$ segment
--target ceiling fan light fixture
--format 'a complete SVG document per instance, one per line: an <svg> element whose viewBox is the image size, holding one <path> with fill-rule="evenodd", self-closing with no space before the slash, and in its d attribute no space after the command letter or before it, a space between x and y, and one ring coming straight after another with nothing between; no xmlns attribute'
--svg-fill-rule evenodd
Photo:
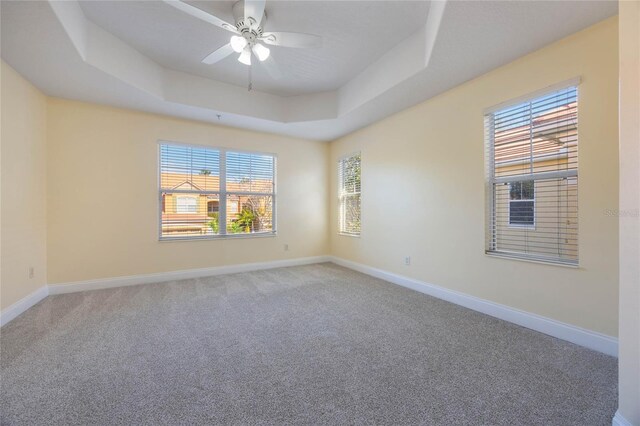
<svg viewBox="0 0 640 426"><path fill-rule="evenodd" d="M266 60L269 57L270 53L270 49L260 44L255 44L252 48L253 52L256 56L261 62Z"/></svg>
<svg viewBox="0 0 640 426"><path fill-rule="evenodd" d="M247 45L248 43L246 39L244 37L240 36L235 36L235 35L231 37L230 42L231 46L235 52L239 53L243 51Z"/></svg>
<svg viewBox="0 0 640 426"><path fill-rule="evenodd" d="M238 61L246 65L251 65L251 50L249 49L244 49L238 58Z"/></svg>

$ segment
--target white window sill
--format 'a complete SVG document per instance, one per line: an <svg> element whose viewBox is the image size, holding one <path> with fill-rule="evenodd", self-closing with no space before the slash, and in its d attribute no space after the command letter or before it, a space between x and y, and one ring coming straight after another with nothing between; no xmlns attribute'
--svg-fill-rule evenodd
<svg viewBox="0 0 640 426"><path fill-rule="evenodd" d="M356 238L360 238L361 235L359 234L354 234L342 232L338 232L338 235L343 236Z"/></svg>
<svg viewBox="0 0 640 426"><path fill-rule="evenodd" d="M536 224L532 225L516 224L510 224L512 223L508 224L508 228L517 229L535 230L536 228Z"/></svg>
<svg viewBox="0 0 640 426"><path fill-rule="evenodd" d="M160 237L158 241L162 243L169 242L202 241L221 240L240 239L263 238L277 237L277 232L268 232L266 233L242 234L234 234L212 235L195 236L173 237Z"/></svg>
<svg viewBox="0 0 640 426"><path fill-rule="evenodd" d="M501 252L495 252L485 251L485 255L489 257L526 262L530 263L534 263L552 266L556 266L568 268L573 269L580 269L579 263L570 263L561 261L553 260L548 260L541 258L527 257L523 255L505 253Z"/></svg>

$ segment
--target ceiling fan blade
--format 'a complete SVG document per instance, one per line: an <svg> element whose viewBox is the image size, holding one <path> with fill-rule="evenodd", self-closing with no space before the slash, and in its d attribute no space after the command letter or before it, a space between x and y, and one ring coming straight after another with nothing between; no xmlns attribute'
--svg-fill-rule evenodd
<svg viewBox="0 0 640 426"><path fill-rule="evenodd" d="M319 36L310 34L287 32L265 32L260 39L267 44L278 46L300 48L318 48L322 46L322 38Z"/></svg>
<svg viewBox="0 0 640 426"><path fill-rule="evenodd" d="M234 53L234 51L230 43L229 43L216 50L203 59L201 63L209 64L213 64L221 60Z"/></svg>
<svg viewBox="0 0 640 426"><path fill-rule="evenodd" d="M267 72L271 78L275 80L279 80L283 78L282 72L276 61L270 55L266 60L257 62L261 65L260 66L264 67Z"/></svg>
<svg viewBox="0 0 640 426"><path fill-rule="evenodd" d="M256 20L256 25L260 25L261 20L263 18L266 0L245 0L244 5L244 17L246 21L250 17Z"/></svg>
<svg viewBox="0 0 640 426"><path fill-rule="evenodd" d="M235 26L217 17L191 5L179 0L162 0L167 4L187 14L204 21L231 32L238 34L238 32Z"/></svg>

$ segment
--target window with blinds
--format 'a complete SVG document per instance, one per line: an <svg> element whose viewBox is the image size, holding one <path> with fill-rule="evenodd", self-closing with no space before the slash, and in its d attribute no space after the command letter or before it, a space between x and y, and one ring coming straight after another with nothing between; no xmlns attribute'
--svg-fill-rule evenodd
<svg viewBox="0 0 640 426"><path fill-rule="evenodd" d="M338 165L339 195L339 233L347 235L357 236L360 235L361 225L361 159L360 152L343 158L339 160Z"/></svg>
<svg viewBox="0 0 640 426"><path fill-rule="evenodd" d="M276 160L274 155L258 153L240 152L223 149L163 143L160 146L159 180L160 212L160 239L187 239L275 233L275 176Z"/></svg>
<svg viewBox="0 0 640 426"><path fill-rule="evenodd" d="M487 174L487 212L486 253L573 265L578 265L578 95L577 87L567 87L521 103L490 112L485 115L485 127Z"/></svg>

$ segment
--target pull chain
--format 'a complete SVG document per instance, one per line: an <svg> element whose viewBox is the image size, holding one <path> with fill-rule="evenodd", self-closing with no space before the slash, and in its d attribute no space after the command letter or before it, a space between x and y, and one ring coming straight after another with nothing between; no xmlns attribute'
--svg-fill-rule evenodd
<svg viewBox="0 0 640 426"><path fill-rule="evenodd" d="M248 91L251 91L252 89L252 65L249 65L248 76Z"/></svg>

